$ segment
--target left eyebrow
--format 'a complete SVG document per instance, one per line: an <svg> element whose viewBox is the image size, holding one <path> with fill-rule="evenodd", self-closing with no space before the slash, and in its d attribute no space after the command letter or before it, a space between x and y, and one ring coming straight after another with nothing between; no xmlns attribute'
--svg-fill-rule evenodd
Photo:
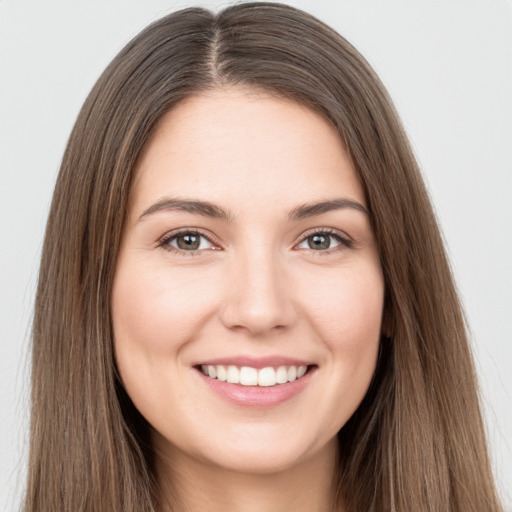
<svg viewBox="0 0 512 512"><path fill-rule="evenodd" d="M349 208L354 209L369 216L369 212L365 206L358 202L347 198L337 198L333 199L311 204L303 204L293 209L289 214L289 221L295 221L325 213L330 211Z"/></svg>

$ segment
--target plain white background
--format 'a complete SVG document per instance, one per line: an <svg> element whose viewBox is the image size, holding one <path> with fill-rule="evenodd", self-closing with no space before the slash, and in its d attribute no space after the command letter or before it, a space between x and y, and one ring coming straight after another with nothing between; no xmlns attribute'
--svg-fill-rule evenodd
<svg viewBox="0 0 512 512"><path fill-rule="evenodd" d="M306 10L333 26L363 53L383 79L397 105L420 162L438 214L472 331L496 475L508 510L512 510L512 326L512 6L511 0L299 0L286 2ZM63 0L0 0L0 499L0 511L17 511L23 485L28 423L29 328L42 237L53 186L68 135L80 107L98 75L124 44L148 23L180 7L199 4L213 9L231 3L216 1L204 2L149 0L90 0L82 3Z"/></svg>

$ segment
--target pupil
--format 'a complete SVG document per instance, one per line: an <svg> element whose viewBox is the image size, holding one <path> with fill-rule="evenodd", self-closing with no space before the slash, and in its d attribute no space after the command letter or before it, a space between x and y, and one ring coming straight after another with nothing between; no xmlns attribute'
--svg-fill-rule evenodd
<svg viewBox="0 0 512 512"><path fill-rule="evenodd" d="M308 244L311 249L328 249L330 245L330 237L326 235L318 234L311 236L308 240Z"/></svg>
<svg viewBox="0 0 512 512"><path fill-rule="evenodd" d="M180 236L177 240L177 244L180 249L189 250L194 250L199 248L200 242L200 238L198 235L190 234Z"/></svg>

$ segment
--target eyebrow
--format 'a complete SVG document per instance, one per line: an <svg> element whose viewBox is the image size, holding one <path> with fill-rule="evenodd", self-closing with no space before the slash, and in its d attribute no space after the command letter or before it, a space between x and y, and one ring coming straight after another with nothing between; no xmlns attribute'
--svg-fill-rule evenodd
<svg viewBox="0 0 512 512"><path fill-rule="evenodd" d="M161 211L171 211L176 210L213 218L229 221L233 220L233 215L216 205L206 201L181 199L179 198L170 198L166 197L161 199L149 207L140 215L139 220L153 213Z"/></svg>
<svg viewBox="0 0 512 512"><path fill-rule="evenodd" d="M149 207L140 215L139 220L156 212L163 211L182 211L207 217L219 219L229 222L233 220L234 216L231 213L216 205L207 201L165 197L161 199ZM345 198L337 198L315 203L301 205L295 208L289 213L288 217L290 221L297 221L302 219L319 215L330 211L349 208L354 209L363 213L369 215L368 211L360 202Z"/></svg>
<svg viewBox="0 0 512 512"><path fill-rule="evenodd" d="M329 212L335 210L350 208L361 212L369 216L369 212L365 206L358 202L347 198L336 198L333 199L311 204L304 204L297 207L292 210L289 215L289 220L295 221Z"/></svg>

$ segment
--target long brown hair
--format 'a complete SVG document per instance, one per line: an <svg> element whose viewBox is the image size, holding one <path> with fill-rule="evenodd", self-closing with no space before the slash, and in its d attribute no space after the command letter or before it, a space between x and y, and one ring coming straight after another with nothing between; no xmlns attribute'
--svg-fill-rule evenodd
<svg viewBox="0 0 512 512"><path fill-rule="evenodd" d="M109 302L121 233L137 157L162 115L187 96L228 84L254 88L302 103L320 113L338 130L364 186L381 257L386 286L385 319L392 337L381 342L380 357L371 388L357 411L340 432L338 498L350 512L499 511L486 446L471 355L468 348L465 323L433 211L409 143L386 91L363 57L341 36L308 14L285 5L257 2L232 6L216 14L202 9L184 9L153 23L127 45L103 73L84 104L67 145L50 210L40 270L33 329L32 410L29 476L24 512L154 511L158 504L147 425L124 392L115 366Z"/></svg>

